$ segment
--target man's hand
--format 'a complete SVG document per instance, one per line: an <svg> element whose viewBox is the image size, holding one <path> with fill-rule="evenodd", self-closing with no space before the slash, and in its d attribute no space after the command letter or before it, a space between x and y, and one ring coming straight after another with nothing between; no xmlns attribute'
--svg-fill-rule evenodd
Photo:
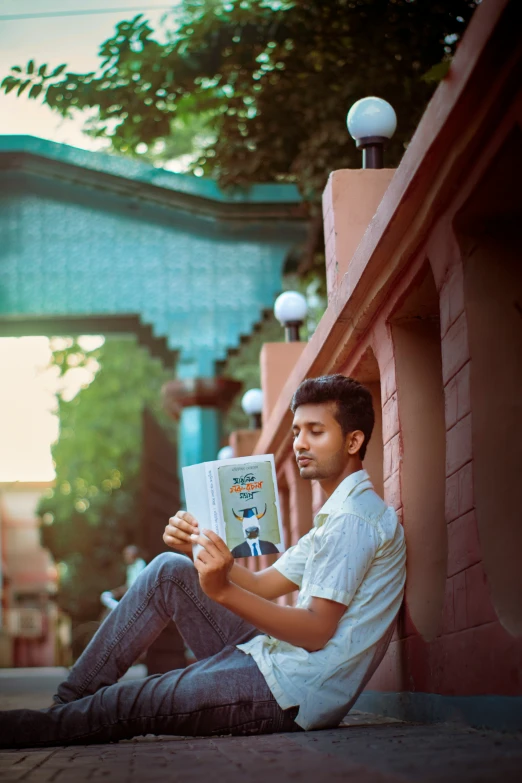
<svg viewBox="0 0 522 783"><path fill-rule="evenodd" d="M185 554L192 555L192 543L191 535L198 535L199 529L197 520L188 511L178 511L175 516L171 517L164 531L163 540L166 545Z"/></svg>
<svg viewBox="0 0 522 783"><path fill-rule="evenodd" d="M208 597L218 602L229 585L229 574L234 563L234 558L223 540L212 531L206 529L202 531L204 535L191 535L192 542L203 547L196 558L194 564L198 572L201 587Z"/></svg>

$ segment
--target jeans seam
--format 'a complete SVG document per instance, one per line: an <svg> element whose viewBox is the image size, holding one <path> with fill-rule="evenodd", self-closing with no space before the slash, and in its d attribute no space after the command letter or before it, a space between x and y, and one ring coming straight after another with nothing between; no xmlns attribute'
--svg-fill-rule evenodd
<svg viewBox="0 0 522 783"><path fill-rule="evenodd" d="M163 582L167 581L172 582L182 589L220 637L225 645L227 642L228 638L199 600L196 594L187 587L184 582L174 576L164 576L156 581L146 594L144 599L125 625L116 636L112 644L105 651L98 661L97 665L86 676L78 687L78 695L80 698L93 679L101 670L116 647L132 626L139 618L157 589Z"/></svg>
<svg viewBox="0 0 522 783"><path fill-rule="evenodd" d="M174 717L183 718L212 710L244 705L252 705L273 704L273 700L249 700L247 701L236 701L215 706L201 708L197 710L176 713L153 715L141 715L138 717L122 719L117 719L111 722L105 723L90 731L68 736L66 740L80 740L95 735L99 732L113 727L119 724L124 725L139 722L143 722L144 720L172 718ZM238 724L233 727L255 723L259 721L268 721L274 722L274 716L260 718Z"/></svg>

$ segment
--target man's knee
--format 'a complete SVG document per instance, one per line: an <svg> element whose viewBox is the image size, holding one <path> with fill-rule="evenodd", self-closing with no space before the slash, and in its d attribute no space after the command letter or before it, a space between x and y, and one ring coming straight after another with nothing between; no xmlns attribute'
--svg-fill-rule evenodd
<svg viewBox="0 0 522 783"><path fill-rule="evenodd" d="M171 552L164 552L154 558L148 567L152 569L160 576L164 574L172 575L174 573L179 576L192 574L195 570L193 563L188 557L179 553Z"/></svg>

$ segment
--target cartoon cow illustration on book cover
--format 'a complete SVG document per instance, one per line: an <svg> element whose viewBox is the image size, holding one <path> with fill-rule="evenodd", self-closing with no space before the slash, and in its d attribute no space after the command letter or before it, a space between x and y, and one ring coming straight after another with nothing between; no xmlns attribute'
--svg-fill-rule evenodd
<svg viewBox="0 0 522 783"><path fill-rule="evenodd" d="M245 541L232 549L231 552L234 558L245 557L263 554L278 554L278 549L271 541L265 541L259 538L260 530L259 522L265 515L267 511L267 506L265 502L265 507L263 512L259 513L256 506L240 509L240 515L232 508L235 518L242 524Z"/></svg>

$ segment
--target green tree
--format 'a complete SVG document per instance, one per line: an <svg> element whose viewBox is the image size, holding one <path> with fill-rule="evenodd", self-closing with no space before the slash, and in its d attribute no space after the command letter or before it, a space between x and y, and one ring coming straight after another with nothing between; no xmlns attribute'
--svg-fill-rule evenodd
<svg viewBox="0 0 522 783"><path fill-rule="evenodd" d="M74 74L63 64L55 67L30 61L25 67L14 66L2 84L5 92L15 90L41 100L64 116L87 109L96 110L88 131L109 140L115 151L164 161L192 151L192 171L218 178L223 185L268 181L296 181L306 199L316 204L330 170L359 164L359 155L347 135L344 118L351 103L368 94L376 94L390 101L398 111L399 127L386 158L391 166L397 164L448 61L479 0L186 0L167 31L167 40L161 40L142 16L118 24L114 35L100 46L100 67L95 73Z"/></svg>
<svg viewBox="0 0 522 783"><path fill-rule="evenodd" d="M221 368L223 375L232 377L243 383L243 393L252 388L257 388L261 386L260 367L260 353L264 343L284 341L284 329L276 319L272 311L267 311L252 333L240 343L238 347L229 353ZM286 290L298 290L307 298L308 306L307 318L300 331L300 339L307 340L314 331L326 308L326 299L318 293L319 286L317 280L307 281L288 271L284 281ZM248 428L250 422L241 407L241 393L233 401L224 418L224 433L228 434L237 429Z"/></svg>
<svg viewBox="0 0 522 783"><path fill-rule="evenodd" d="M52 450L56 471L56 487L45 495L40 504L43 542L60 564L61 584L59 599L61 607L71 615L75 624L98 618L100 611L99 594L124 582L120 551L126 543L141 543L139 505L142 411L145 404L150 407L174 436L173 425L160 410L161 386L171 375L132 339L108 339L101 348L87 352L75 341L66 348L60 347L53 352L53 362L64 375L69 368L97 363L99 368L93 381L70 400L58 393L59 437Z"/></svg>

